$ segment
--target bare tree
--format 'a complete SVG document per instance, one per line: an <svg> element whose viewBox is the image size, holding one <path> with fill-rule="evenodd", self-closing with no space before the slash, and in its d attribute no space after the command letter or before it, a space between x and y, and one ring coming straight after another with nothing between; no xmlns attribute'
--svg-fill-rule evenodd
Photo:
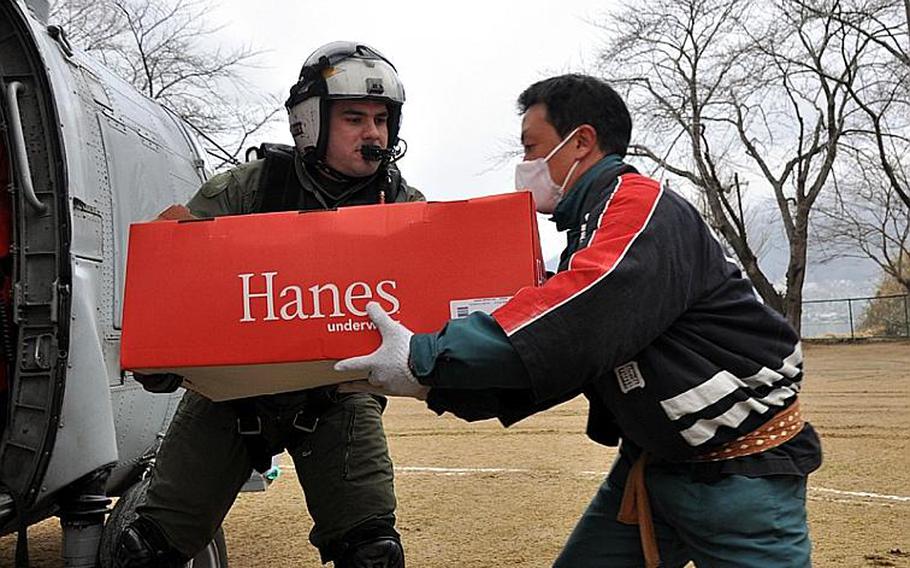
<svg viewBox="0 0 910 568"><path fill-rule="evenodd" d="M817 245L826 258L843 257L866 258L876 263L882 270L886 277L903 287L906 293L910 293L910 215L910 209L904 207L896 192L890 190L885 172L879 168L872 149L854 149L855 156L849 160L851 168L835 178L834 191L818 208L822 220L816 233Z"/></svg>
<svg viewBox="0 0 910 568"><path fill-rule="evenodd" d="M224 48L217 42L220 28L211 24L208 17L212 6L205 0L59 0L52 5L51 19L65 29L72 42L93 55L147 96L158 101L192 125L206 139L207 150L220 161L219 166L236 161L251 135L260 130L278 114L280 106L275 96L256 93L243 78L243 70L254 64L260 53L248 46Z"/></svg>
<svg viewBox="0 0 910 568"><path fill-rule="evenodd" d="M906 208L910 208L910 180L904 165L905 157L910 151L910 140L907 136L910 129L910 0L802 0L800 4L818 16L827 15L843 25L844 37L869 42L872 53L866 63L868 72L861 74L856 83L847 86L848 92L867 119L852 135L858 139L853 143L868 145L875 149L875 157L884 174L886 187L900 199Z"/></svg>
<svg viewBox="0 0 910 568"><path fill-rule="evenodd" d="M846 133L835 191L819 210L818 245L827 258L851 256L871 259L881 268L889 285L910 292L910 190L905 162L910 152L910 24L910 0L803 0L802 4L818 15L827 14L842 24L844 37L869 42L871 53L866 59L865 70L854 83L845 86L859 110L861 120L854 129Z"/></svg>
<svg viewBox="0 0 910 568"><path fill-rule="evenodd" d="M640 120L633 152L646 157L701 191L707 204L706 217L732 248L761 296L799 329L801 324L802 290L805 278L810 213L832 174L841 138L850 126L855 107L846 89L855 82L869 41L845 42L840 32L844 24L799 6L794 0L778 0L768 3L745 0L644 0L614 16L607 26L615 37L602 54L606 79L626 86L633 116ZM761 268L749 237L748 216L743 213L741 178L752 178L752 186L764 185L772 193L776 217L784 229L790 247L785 291L779 292Z"/></svg>

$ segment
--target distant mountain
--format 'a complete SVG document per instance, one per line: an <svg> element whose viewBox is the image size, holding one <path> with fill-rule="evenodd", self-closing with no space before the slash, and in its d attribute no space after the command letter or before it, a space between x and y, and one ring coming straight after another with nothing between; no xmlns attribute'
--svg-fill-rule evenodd
<svg viewBox="0 0 910 568"><path fill-rule="evenodd" d="M882 272L879 266L869 259L840 258L824 262L814 258L810 249L806 280L804 287L804 300L874 296L882 276ZM781 246L769 246L767 251L763 253L760 259L760 266L774 283L782 288L785 283L785 277L789 254L785 244L781 242Z"/></svg>

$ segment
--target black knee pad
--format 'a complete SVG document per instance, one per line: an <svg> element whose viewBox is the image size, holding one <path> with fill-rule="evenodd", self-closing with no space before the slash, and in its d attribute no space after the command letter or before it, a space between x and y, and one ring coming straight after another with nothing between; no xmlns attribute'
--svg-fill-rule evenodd
<svg viewBox="0 0 910 568"><path fill-rule="evenodd" d="M117 540L112 564L113 568L181 568L189 561L170 546L157 526L139 517L124 529Z"/></svg>
<svg viewBox="0 0 910 568"><path fill-rule="evenodd" d="M345 551L341 558L334 562L335 568L405 568L404 554L399 538L391 536L380 536L369 540L350 544Z"/></svg>

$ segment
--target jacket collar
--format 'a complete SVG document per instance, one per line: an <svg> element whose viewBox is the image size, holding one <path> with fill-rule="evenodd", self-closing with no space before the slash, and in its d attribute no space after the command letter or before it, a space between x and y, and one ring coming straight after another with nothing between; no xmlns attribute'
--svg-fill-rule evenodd
<svg viewBox="0 0 910 568"><path fill-rule="evenodd" d="M557 224L557 230L563 231L580 225L585 211L589 209L589 197L593 197L592 193L604 189L606 185L612 187L612 179L609 180L605 178L615 178L627 168L632 169L625 164L620 156L616 154L609 154L598 161L575 182L568 190L565 196L558 204L550 220Z"/></svg>

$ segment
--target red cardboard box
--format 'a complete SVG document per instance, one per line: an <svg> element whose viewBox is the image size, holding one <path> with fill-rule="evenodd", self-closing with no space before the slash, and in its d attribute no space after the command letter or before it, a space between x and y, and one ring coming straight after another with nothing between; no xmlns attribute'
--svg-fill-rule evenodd
<svg viewBox="0 0 910 568"><path fill-rule="evenodd" d="M289 212L135 224L130 231L121 349L121 367L141 373L172 372L185 376L187 386L216 401L307 388L364 377L331 370L336 360L374 351L381 339L363 310L368 301L377 300L388 313L416 332L435 331L449 319L480 309L492 311L522 287L539 285L545 276L531 194L524 192L453 202L412 203L351 207L322 212Z"/></svg>

